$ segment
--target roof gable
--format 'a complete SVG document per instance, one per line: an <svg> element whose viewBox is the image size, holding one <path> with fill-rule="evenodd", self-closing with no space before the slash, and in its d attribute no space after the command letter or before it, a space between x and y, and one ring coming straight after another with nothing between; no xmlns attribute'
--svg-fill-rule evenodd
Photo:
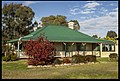
<svg viewBox="0 0 120 81"><path fill-rule="evenodd" d="M96 39L90 36L83 33L79 32L76 30L71 29L66 26L54 25L49 25L45 27L43 27L23 37L22 40L24 41L32 39L37 39L40 35L44 33L48 40L52 42L82 42L93 43L106 42L98 39Z"/></svg>

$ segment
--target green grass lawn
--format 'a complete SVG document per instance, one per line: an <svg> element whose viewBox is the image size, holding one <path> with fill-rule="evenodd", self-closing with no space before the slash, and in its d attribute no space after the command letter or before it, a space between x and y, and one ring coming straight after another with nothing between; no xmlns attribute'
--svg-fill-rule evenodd
<svg viewBox="0 0 120 81"><path fill-rule="evenodd" d="M50 67L46 67L42 68L44 67L34 68L27 68L27 60L22 60L11 62L2 62L2 79L118 79L118 62L111 62L107 59L109 58L97 58L100 63L96 62L98 63L92 64L87 64L71 66L64 66Z"/></svg>

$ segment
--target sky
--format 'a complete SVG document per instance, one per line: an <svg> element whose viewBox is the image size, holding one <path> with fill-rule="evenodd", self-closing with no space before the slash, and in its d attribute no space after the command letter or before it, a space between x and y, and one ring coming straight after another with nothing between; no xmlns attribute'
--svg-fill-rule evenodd
<svg viewBox="0 0 120 81"><path fill-rule="evenodd" d="M80 26L80 30L77 31L79 31L86 34L91 36L96 35L97 35L102 38L106 36L108 31L115 31L118 35L118 1L2 1L2 8L6 2L8 4L12 2L15 3L21 3L26 6L28 6L35 12L35 16L33 20L33 23L36 19L36 21L41 22L41 18L44 17L46 17L52 15L63 15L67 17L67 21L73 20L77 20L79 22Z"/></svg>

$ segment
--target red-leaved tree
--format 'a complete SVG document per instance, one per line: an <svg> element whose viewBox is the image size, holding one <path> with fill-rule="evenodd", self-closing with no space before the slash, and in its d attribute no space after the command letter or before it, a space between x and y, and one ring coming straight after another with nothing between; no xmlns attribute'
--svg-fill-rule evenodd
<svg viewBox="0 0 120 81"><path fill-rule="evenodd" d="M28 64L31 65L38 65L51 64L55 58L54 57L56 53L56 50L53 44L48 41L49 40L42 38L44 37L38 37L38 39L36 40L31 40L26 43L25 48L25 54L29 56L28 60Z"/></svg>

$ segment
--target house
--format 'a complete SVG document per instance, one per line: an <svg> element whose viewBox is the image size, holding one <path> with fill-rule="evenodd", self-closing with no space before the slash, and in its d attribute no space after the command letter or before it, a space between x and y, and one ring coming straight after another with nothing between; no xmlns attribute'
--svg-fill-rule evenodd
<svg viewBox="0 0 120 81"><path fill-rule="evenodd" d="M111 46L110 50L114 51L112 52L117 52L115 44L111 41L99 39L96 39L92 37L81 32L76 31L78 30L73 30L73 29L66 27L68 26L53 25L49 25L45 27L43 27L23 37L21 37L18 39L7 41L10 43L18 42L18 44L17 48L18 48L17 52L19 57L21 58L25 58L24 52L20 52L20 48L21 42L21 40L23 45L25 42L31 40L29 39L34 39L34 40L42 34L44 34L51 43L53 43L56 48L57 52L56 57L70 57L77 54L84 55L95 55L101 57L108 57L111 52L112 51L105 50L103 51L104 48L102 47L106 44L110 44Z"/></svg>

